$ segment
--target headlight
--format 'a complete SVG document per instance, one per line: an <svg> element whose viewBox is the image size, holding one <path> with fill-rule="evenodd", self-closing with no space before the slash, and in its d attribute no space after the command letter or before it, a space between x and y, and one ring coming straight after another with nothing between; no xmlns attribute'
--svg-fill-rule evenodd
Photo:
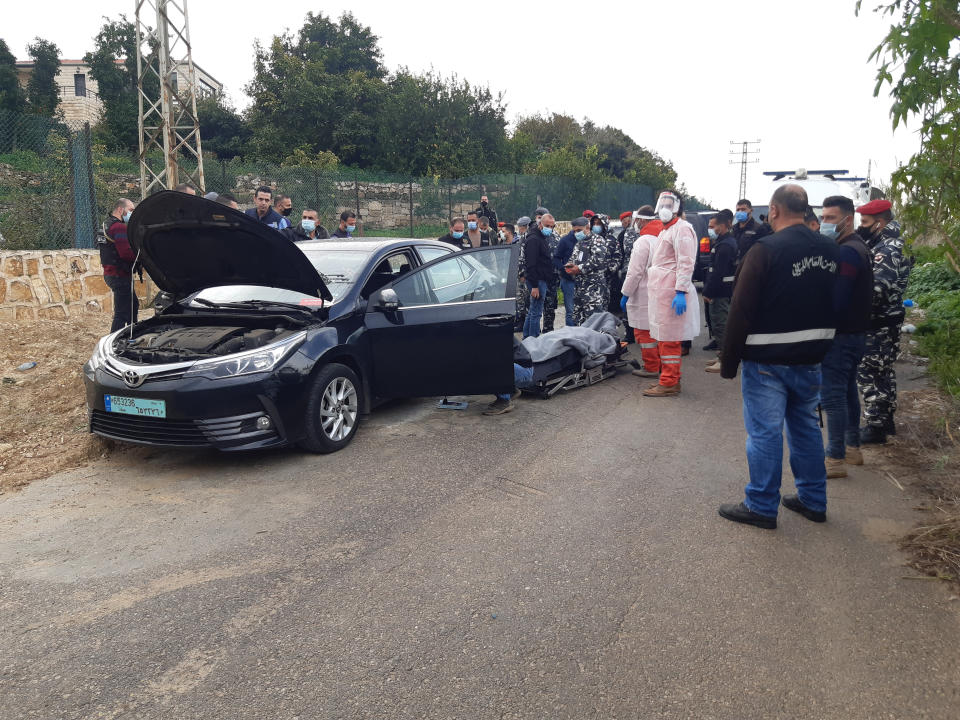
<svg viewBox="0 0 960 720"><path fill-rule="evenodd" d="M244 375L271 371L286 357L296 349L306 338L306 332L303 331L272 345L245 352L231 355L227 357L198 361L185 373L186 377L196 377L200 376L215 379L234 377Z"/></svg>
<svg viewBox="0 0 960 720"><path fill-rule="evenodd" d="M114 338L115 333L103 337L99 340L95 349L88 362L90 370L95 371L106 363L108 343Z"/></svg>

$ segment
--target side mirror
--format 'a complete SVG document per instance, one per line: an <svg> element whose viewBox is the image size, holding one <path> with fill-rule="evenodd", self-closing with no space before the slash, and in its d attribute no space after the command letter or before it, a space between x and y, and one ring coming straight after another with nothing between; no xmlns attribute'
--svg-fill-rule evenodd
<svg viewBox="0 0 960 720"><path fill-rule="evenodd" d="M393 312L398 310L400 306L399 298L394 290L388 287L381 292L378 307L381 311Z"/></svg>

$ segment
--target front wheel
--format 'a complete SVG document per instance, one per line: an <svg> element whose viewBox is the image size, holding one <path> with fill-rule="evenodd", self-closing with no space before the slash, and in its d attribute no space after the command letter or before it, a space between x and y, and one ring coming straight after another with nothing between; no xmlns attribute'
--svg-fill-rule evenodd
<svg viewBox="0 0 960 720"><path fill-rule="evenodd" d="M308 451L318 453L330 453L342 449L352 440L359 424L360 397L359 392L360 382L355 372L347 366L337 363L331 363L321 369L314 379L310 387L305 420L306 438L301 442L301 446Z"/></svg>

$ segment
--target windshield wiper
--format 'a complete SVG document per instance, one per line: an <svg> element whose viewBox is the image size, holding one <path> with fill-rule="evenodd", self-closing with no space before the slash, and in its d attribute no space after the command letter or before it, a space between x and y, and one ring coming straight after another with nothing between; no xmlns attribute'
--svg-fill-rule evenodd
<svg viewBox="0 0 960 720"><path fill-rule="evenodd" d="M197 297L193 299L193 302L209 307L224 309L262 309L268 307L281 307L295 310L306 313L312 316L314 311L311 307L280 301L256 300L247 300L234 302L220 303Z"/></svg>
<svg viewBox="0 0 960 720"><path fill-rule="evenodd" d="M352 282L352 278L344 274L321 274L322 278L325 282L325 283L331 280L335 281L339 283L348 282Z"/></svg>

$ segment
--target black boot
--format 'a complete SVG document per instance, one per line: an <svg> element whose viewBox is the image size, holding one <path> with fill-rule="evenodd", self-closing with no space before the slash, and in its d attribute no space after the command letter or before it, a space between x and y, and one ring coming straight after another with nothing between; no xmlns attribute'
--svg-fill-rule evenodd
<svg viewBox="0 0 960 720"><path fill-rule="evenodd" d="M897 434L894 419L891 414L889 417L885 419L883 423L882 428L884 432L887 436L894 436Z"/></svg>
<svg viewBox="0 0 960 720"><path fill-rule="evenodd" d="M885 444L887 437L882 426L874 425L867 425L861 429L861 444Z"/></svg>
<svg viewBox="0 0 960 720"><path fill-rule="evenodd" d="M703 348L704 351L715 351L720 349L716 340L717 339L711 339L711 341L705 346Z"/></svg>

